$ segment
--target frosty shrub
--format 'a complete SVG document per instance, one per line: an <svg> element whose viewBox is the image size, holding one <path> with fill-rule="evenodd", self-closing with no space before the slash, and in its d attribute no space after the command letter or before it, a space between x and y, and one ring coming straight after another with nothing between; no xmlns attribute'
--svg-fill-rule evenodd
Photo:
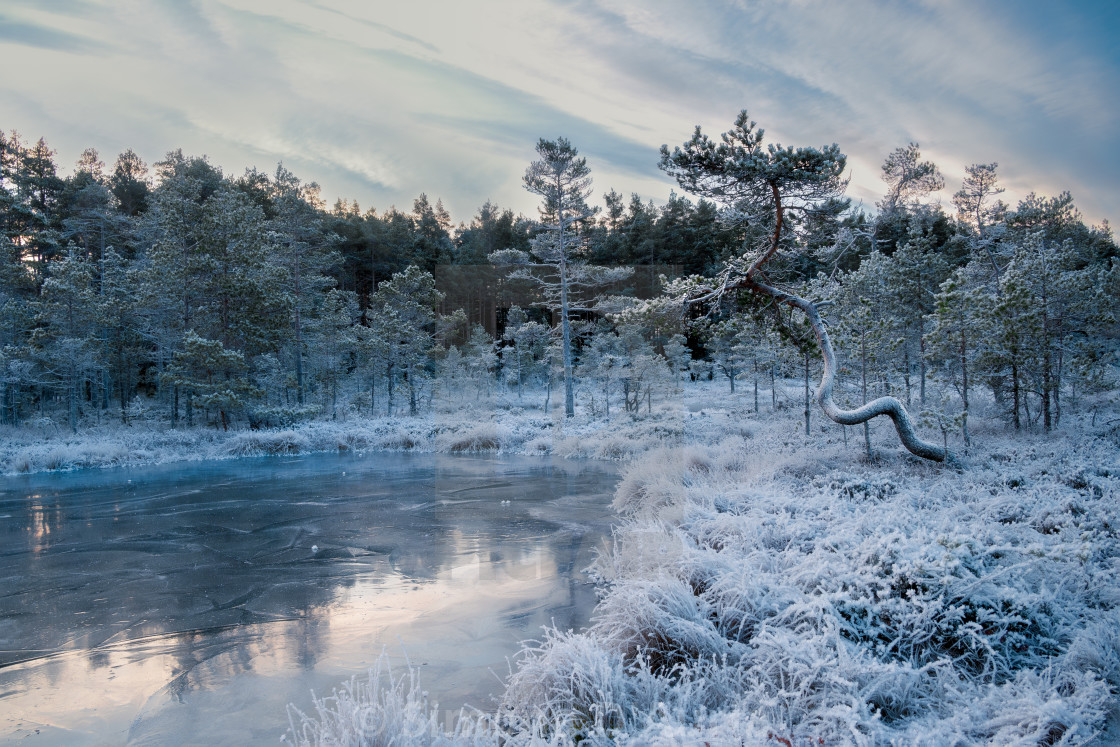
<svg viewBox="0 0 1120 747"><path fill-rule="evenodd" d="M587 635L546 630L545 640L524 650L517 670L513 675L499 711L502 724L508 732L546 739L564 736L574 739L586 739L595 735L605 736L622 728L626 722L626 709L632 705L634 698L632 679L624 675L625 665L620 654L611 652Z"/></svg>
<svg viewBox="0 0 1120 747"><path fill-rule="evenodd" d="M310 442L306 436L291 430L279 431L253 431L240 433L230 439L226 444L226 450L229 455L236 456L278 455L303 453L310 450Z"/></svg>
<svg viewBox="0 0 1120 747"><path fill-rule="evenodd" d="M465 431L457 432L440 437L436 443L436 450L454 453L475 453L501 450L505 442L509 440L509 435L507 431L492 423L484 423Z"/></svg>
<svg viewBox="0 0 1120 747"><path fill-rule="evenodd" d="M654 449L642 462L643 469L628 469L616 492L614 508L625 516L654 516L668 506L681 505L686 500L689 488L702 477L706 479L712 473L713 467L712 459L707 453L695 447Z"/></svg>
<svg viewBox="0 0 1120 747"><path fill-rule="evenodd" d="M422 441L418 435L411 433L402 429L397 429L382 435L377 443L377 448L384 450L395 451L416 449L422 445Z"/></svg>
<svg viewBox="0 0 1120 747"><path fill-rule="evenodd" d="M339 747L360 745L364 747L450 747L454 745L497 745L492 730L487 729L485 719L477 719L465 712L460 713L449 731L440 721L438 704L429 700L428 693L421 688L418 671L412 667L395 677L384 651L363 681L354 678L329 696L313 699L314 713L309 715L290 705L288 709L290 728L282 739L298 745L312 747Z"/></svg>

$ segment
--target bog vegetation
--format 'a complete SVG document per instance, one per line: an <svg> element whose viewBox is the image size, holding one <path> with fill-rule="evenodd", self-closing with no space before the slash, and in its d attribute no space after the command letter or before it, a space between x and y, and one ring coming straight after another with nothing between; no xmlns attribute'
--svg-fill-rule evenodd
<svg viewBox="0 0 1120 747"><path fill-rule="evenodd" d="M604 594L589 631L550 631L521 657L495 714L466 713L448 730L414 680L376 671L293 718L290 737L312 743L464 743L815 744L895 742L1073 744L1115 727L1120 671L1117 361L1120 253L1108 225L1086 226L1068 192L1003 203L997 164L973 164L948 206L931 200L945 180L912 142L889 153L882 167L884 197L870 212L844 197L845 160L839 149L772 147L744 113L718 142L702 134L661 154L661 165L684 189L659 206L609 189L595 208L588 164L565 139L539 142L524 184L543 201L531 219L486 202L470 222L454 225L441 203L421 194L408 212L323 203L318 189L285 170L227 175L204 159L173 152L150 168L129 150L108 167L89 149L64 179L46 142L0 134L0 422L6 427L6 472L153 458L211 443L223 454L292 453L319 448L493 450L634 459L615 501L625 520L594 569ZM932 461L963 454L964 471L873 449L871 415L890 414L907 449ZM142 447L119 435L69 450L35 440L111 424L144 426ZM834 425L815 417L811 389L822 378L817 399Z"/></svg>

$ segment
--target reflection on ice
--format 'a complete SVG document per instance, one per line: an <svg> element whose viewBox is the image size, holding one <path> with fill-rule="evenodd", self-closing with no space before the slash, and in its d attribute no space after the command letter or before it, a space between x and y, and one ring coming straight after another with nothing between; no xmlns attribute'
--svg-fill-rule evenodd
<svg viewBox="0 0 1120 747"><path fill-rule="evenodd" d="M361 457L319 457L42 476L12 480L0 499L0 698L0 742L38 733L37 743L273 743L286 728L285 703L310 703L309 691L326 692L371 665L384 648L421 668L425 687L455 711L465 702L487 707L518 641L537 636L542 624L578 627L586 622L595 593L578 578L609 530L608 499L615 477L611 466L563 464L525 458L504 459L392 454Z"/></svg>

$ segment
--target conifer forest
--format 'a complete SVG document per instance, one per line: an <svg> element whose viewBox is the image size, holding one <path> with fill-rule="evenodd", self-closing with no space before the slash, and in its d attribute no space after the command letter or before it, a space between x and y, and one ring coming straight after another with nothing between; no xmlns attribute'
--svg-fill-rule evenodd
<svg viewBox="0 0 1120 747"><path fill-rule="evenodd" d="M539 215L525 216L486 202L468 222L454 223L440 202L420 193L409 210L363 208L343 198L328 206L317 188L284 168L227 175L204 158L175 151L150 166L129 150L108 165L90 148L64 178L46 141L26 141L14 131L1 139L0 417L6 426L55 423L73 432L90 424L143 421L252 430L349 413L413 414L468 391L542 386L569 373L605 408L613 401L628 411L688 378L719 378L730 390L818 371L821 356L803 317L771 299L742 299L732 292L689 305L686 290L718 282L775 240L767 278L819 303L851 386L843 396L854 403L893 394L967 444L969 404L982 395L1011 430L1048 432L1067 418L1108 418L1097 412L1114 390L1119 253L1109 225L1086 226L1069 194L1029 195L1012 206L1002 201L998 164L974 164L948 206L924 200L945 181L913 142L891 152L882 165L883 199L872 209L854 209L843 196L843 156L836 148L824 154L838 167L828 195L790 200L779 228L759 186L709 183L665 152L662 167L678 176L684 194L672 193L663 205L575 184L561 218L547 193ZM541 284L562 255L569 272L583 273L566 315ZM559 328L570 334L571 362L564 361ZM560 220L568 245L550 250ZM629 268L629 273L595 279L600 268Z"/></svg>

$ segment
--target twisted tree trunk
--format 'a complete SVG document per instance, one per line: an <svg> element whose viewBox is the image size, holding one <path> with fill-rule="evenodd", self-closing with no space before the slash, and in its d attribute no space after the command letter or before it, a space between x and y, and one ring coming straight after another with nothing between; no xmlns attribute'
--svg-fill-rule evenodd
<svg viewBox="0 0 1120 747"><path fill-rule="evenodd" d="M779 302L798 309L806 315L817 339L824 363L821 381L817 391L817 400L822 409L830 419L842 425L855 425L864 423L877 416L886 415L893 421L901 442L906 449L917 456L939 462L954 460L951 454L940 446L925 441L918 437L912 421L902 403L894 397L881 397L852 410L843 410L833 400L833 389L835 382L836 360L829 336L817 309L812 302L747 277L736 283L734 287L741 287L767 295Z"/></svg>

